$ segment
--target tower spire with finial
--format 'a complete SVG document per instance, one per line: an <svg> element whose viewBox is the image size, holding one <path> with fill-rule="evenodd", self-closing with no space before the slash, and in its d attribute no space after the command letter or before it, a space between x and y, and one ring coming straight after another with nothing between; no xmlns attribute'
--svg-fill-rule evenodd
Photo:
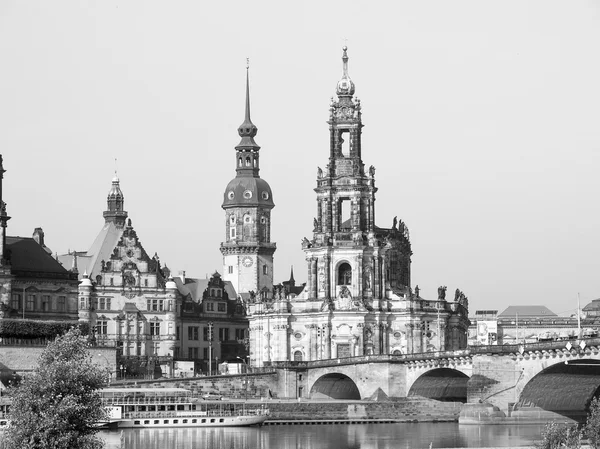
<svg viewBox="0 0 600 449"><path fill-rule="evenodd" d="M258 153L259 147L254 140L258 130L251 120L250 107L249 78L249 57L246 60L246 88L245 117L244 122L238 128L238 133L242 139L236 147L237 157L237 163L236 170L239 176L248 176L257 177L259 172Z"/></svg>

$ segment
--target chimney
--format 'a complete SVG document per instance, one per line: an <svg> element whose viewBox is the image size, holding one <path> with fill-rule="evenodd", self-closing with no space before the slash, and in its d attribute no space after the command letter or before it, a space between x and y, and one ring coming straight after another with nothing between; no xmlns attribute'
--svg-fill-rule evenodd
<svg viewBox="0 0 600 449"><path fill-rule="evenodd" d="M35 227L33 234L33 238L39 245L43 247L45 246L44 239L44 232L42 228L41 227L37 227L36 229Z"/></svg>

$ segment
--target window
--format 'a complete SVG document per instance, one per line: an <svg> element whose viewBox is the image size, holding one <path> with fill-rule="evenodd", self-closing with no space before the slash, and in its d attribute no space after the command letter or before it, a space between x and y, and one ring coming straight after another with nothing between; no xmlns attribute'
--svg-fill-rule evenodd
<svg viewBox="0 0 600 449"><path fill-rule="evenodd" d="M153 353L154 355L158 355L160 347L160 345L159 343L155 343L153 346Z"/></svg>
<svg viewBox="0 0 600 449"><path fill-rule="evenodd" d="M179 340L180 338L180 328L178 325L176 328L176 340Z"/></svg>
<svg viewBox="0 0 600 449"><path fill-rule="evenodd" d="M236 237L236 229L234 228L230 228L230 239L235 239Z"/></svg>
<svg viewBox="0 0 600 449"><path fill-rule="evenodd" d="M218 303L217 306L217 311L221 312L225 312L226 310L226 305L223 303Z"/></svg>
<svg viewBox="0 0 600 449"><path fill-rule="evenodd" d="M66 311L66 297L64 296L59 296L58 299L58 310L59 312L63 312Z"/></svg>
<svg viewBox="0 0 600 449"><path fill-rule="evenodd" d="M352 271L350 266L348 263L345 263L341 264L338 270L338 285L350 285L351 283L352 275Z"/></svg>
<svg viewBox="0 0 600 449"><path fill-rule="evenodd" d="M193 359L193 348L188 348L188 359Z"/></svg>
<svg viewBox="0 0 600 449"><path fill-rule="evenodd" d="M147 310L150 311L163 311L164 309L164 301L162 300L152 299L148 299L147 302Z"/></svg>
<svg viewBox="0 0 600 449"><path fill-rule="evenodd" d="M97 322L96 329L96 333L99 335L107 335L107 321L105 320L98 320Z"/></svg>
<svg viewBox="0 0 600 449"><path fill-rule="evenodd" d="M222 341L228 341L229 339L229 328L219 328L219 340Z"/></svg>
<svg viewBox="0 0 600 449"><path fill-rule="evenodd" d="M151 322L150 325L150 335L153 336L159 336L160 334L160 322Z"/></svg>
<svg viewBox="0 0 600 449"><path fill-rule="evenodd" d="M136 355L141 356L142 354L142 344L141 342L137 342L136 345Z"/></svg>
<svg viewBox="0 0 600 449"><path fill-rule="evenodd" d="M80 308L81 310L85 310L86 308L86 301L84 297L80 297Z"/></svg>
<svg viewBox="0 0 600 449"><path fill-rule="evenodd" d="M267 275L268 273L268 267L267 265L263 265L263 275Z"/></svg>
<svg viewBox="0 0 600 449"><path fill-rule="evenodd" d="M235 339L237 340L241 340L245 339L245 329L241 329L237 328L236 330L235 328Z"/></svg>
<svg viewBox="0 0 600 449"><path fill-rule="evenodd" d="M98 303L98 309L101 310L110 310L111 306L111 299L109 298L99 298Z"/></svg>
<svg viewBox="0 0 600 449"><path fill-rule="evenodd" d="M35 307L35 303L36 297L35 295L27 295L26 304L26 310L32 311Z"/></svg>
<svg viewBox="0 0 600 449"><path fill-rule="evenodd" d="M214 303L210 302L209 301L206 305L206 310L209 311L214 311Z"/></svg>
<svg viewBox="0 0 600 449"><path fill-rule="evenodd" d="M199 353L199 349L200 348L197 347L193 348L193 357L194 359L198 359Z"/></svg>
<svg viewBox="0 0 600 449"><path fill-rule="evenodd" d="M19 294L12 294L11 301L11 307L16 310L18 310L21 306L21 295Z"/></svg>
<svg viewBox="0 0 600 449"><path fill-rule="evenodd" d="M207 360L208 358L208 348L203 348L203 359Z"/></svg>
<svg viewBox="0 0 600 449"><path fill-rule="evenodd" d="M195 326L191 326L193 327L188 327L188 340L199 340L199 328Z"/></svg>
<svg viewBox="0 0 600 449"><path fill-rule="evenodd" d="M294 361L301 361L303 360L303 356L302 352L298 350L294 352Z"/></svg>
<svg viewBox="0 0 600 449"><path fill-rule="evenodd" d="M228 267L228 272L229 274L233 274L233 267L234 266L230 265Z"/></svg>
<svg viewBox="0 0 600 449"><path fill-rule="evenodd" d="M209 339L209 331L208 327L204 327L203 330L203 339L204 341L208 341Z"/></svg>
<svg viewBox="0 0 600 449"><path fill-rule="evenodd" d="M113 286L114 284L114 280L111 276L110 281L110 286Z"/></svg>
<svg viewBox="0 0 600 449"><path fill-rule="evenodd" d="M244 222L245 224L249 224L251 223L251 219L250 215L245 215L244 218Z"/></svg>
<svg viewBox="0 0 600 449"><path fill-rule="evenodd" d="M48 295L42 295L42 311L49 311L50 309L50 296Z"/></svg>

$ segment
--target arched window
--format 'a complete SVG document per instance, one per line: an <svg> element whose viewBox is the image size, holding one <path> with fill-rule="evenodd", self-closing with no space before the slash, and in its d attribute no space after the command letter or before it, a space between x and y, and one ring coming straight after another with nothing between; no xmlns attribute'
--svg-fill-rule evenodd
<svg viewBox="0 0 600 449"><path fill-rule="evenodd" d="M397 356L402 355L401 351L399 350L394 350L392 354L392 355Z"/></svg>
<svg viewBox="0 0 600 449"><path fill-rule="evenodd" d="M246 166L249 167L251 166L251 161L250 157L246 157Z"/></svg>
<svg viewBox="0 0 600 449"><path fill-rule="evenodd" d="M344 263L339 266L338 271L338 285L351 285L352 275L352 270L349 264L348 263Z"/></svg>
<svg viewBox="0 0 600 449"><path fill-rule="evenodd" d="M242 159L243 158L239 157L238 162L238 166L241 167L242 167L243 163L242 164Z"/></svg>
<svg viewBox="0 0 600 449"><path fill-rule="evenodd" d="M294 361L301 361L303 360L303 356L302 352L298 350L294 352Z"/></svg>

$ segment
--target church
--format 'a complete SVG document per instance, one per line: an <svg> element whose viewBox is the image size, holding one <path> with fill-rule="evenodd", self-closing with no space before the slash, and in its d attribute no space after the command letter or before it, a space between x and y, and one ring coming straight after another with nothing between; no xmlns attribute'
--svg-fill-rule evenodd
<svg viewBox="0 0 600 449"><path fill-rule="evenodd" d="M258 367L277 361L310 361L335 358L385 354L396 355L467 348L468 300L458 289L453 300L445 300L446 288L441 286L435 300L421 298L418 287L411 289L411 262L412 250L408 225L394 217L390 228L375 225L375 195L377 191L374 166L365 167L361 138L363 125L361 103L354 95L355 85L349 76L347 48L343 47L343 74L336 87L337 101L332 101L329 108L329 159L324 169L317 167L316 192L317 204L311 239L303 238L302 245L306 261L307 284L299 295L289 295L283 286L273 286L273 255L277 246L270 239L270 214L275 205L269 184L259 176L259 147L254 140L258 130L251 120L248 81L246 95L246 119L239 129L241 141L236 148L236 177L227 186L222 207L225 211L226 241L221 244L225 276L235 287L246 303L249 322L250 364Z"/></svg>

